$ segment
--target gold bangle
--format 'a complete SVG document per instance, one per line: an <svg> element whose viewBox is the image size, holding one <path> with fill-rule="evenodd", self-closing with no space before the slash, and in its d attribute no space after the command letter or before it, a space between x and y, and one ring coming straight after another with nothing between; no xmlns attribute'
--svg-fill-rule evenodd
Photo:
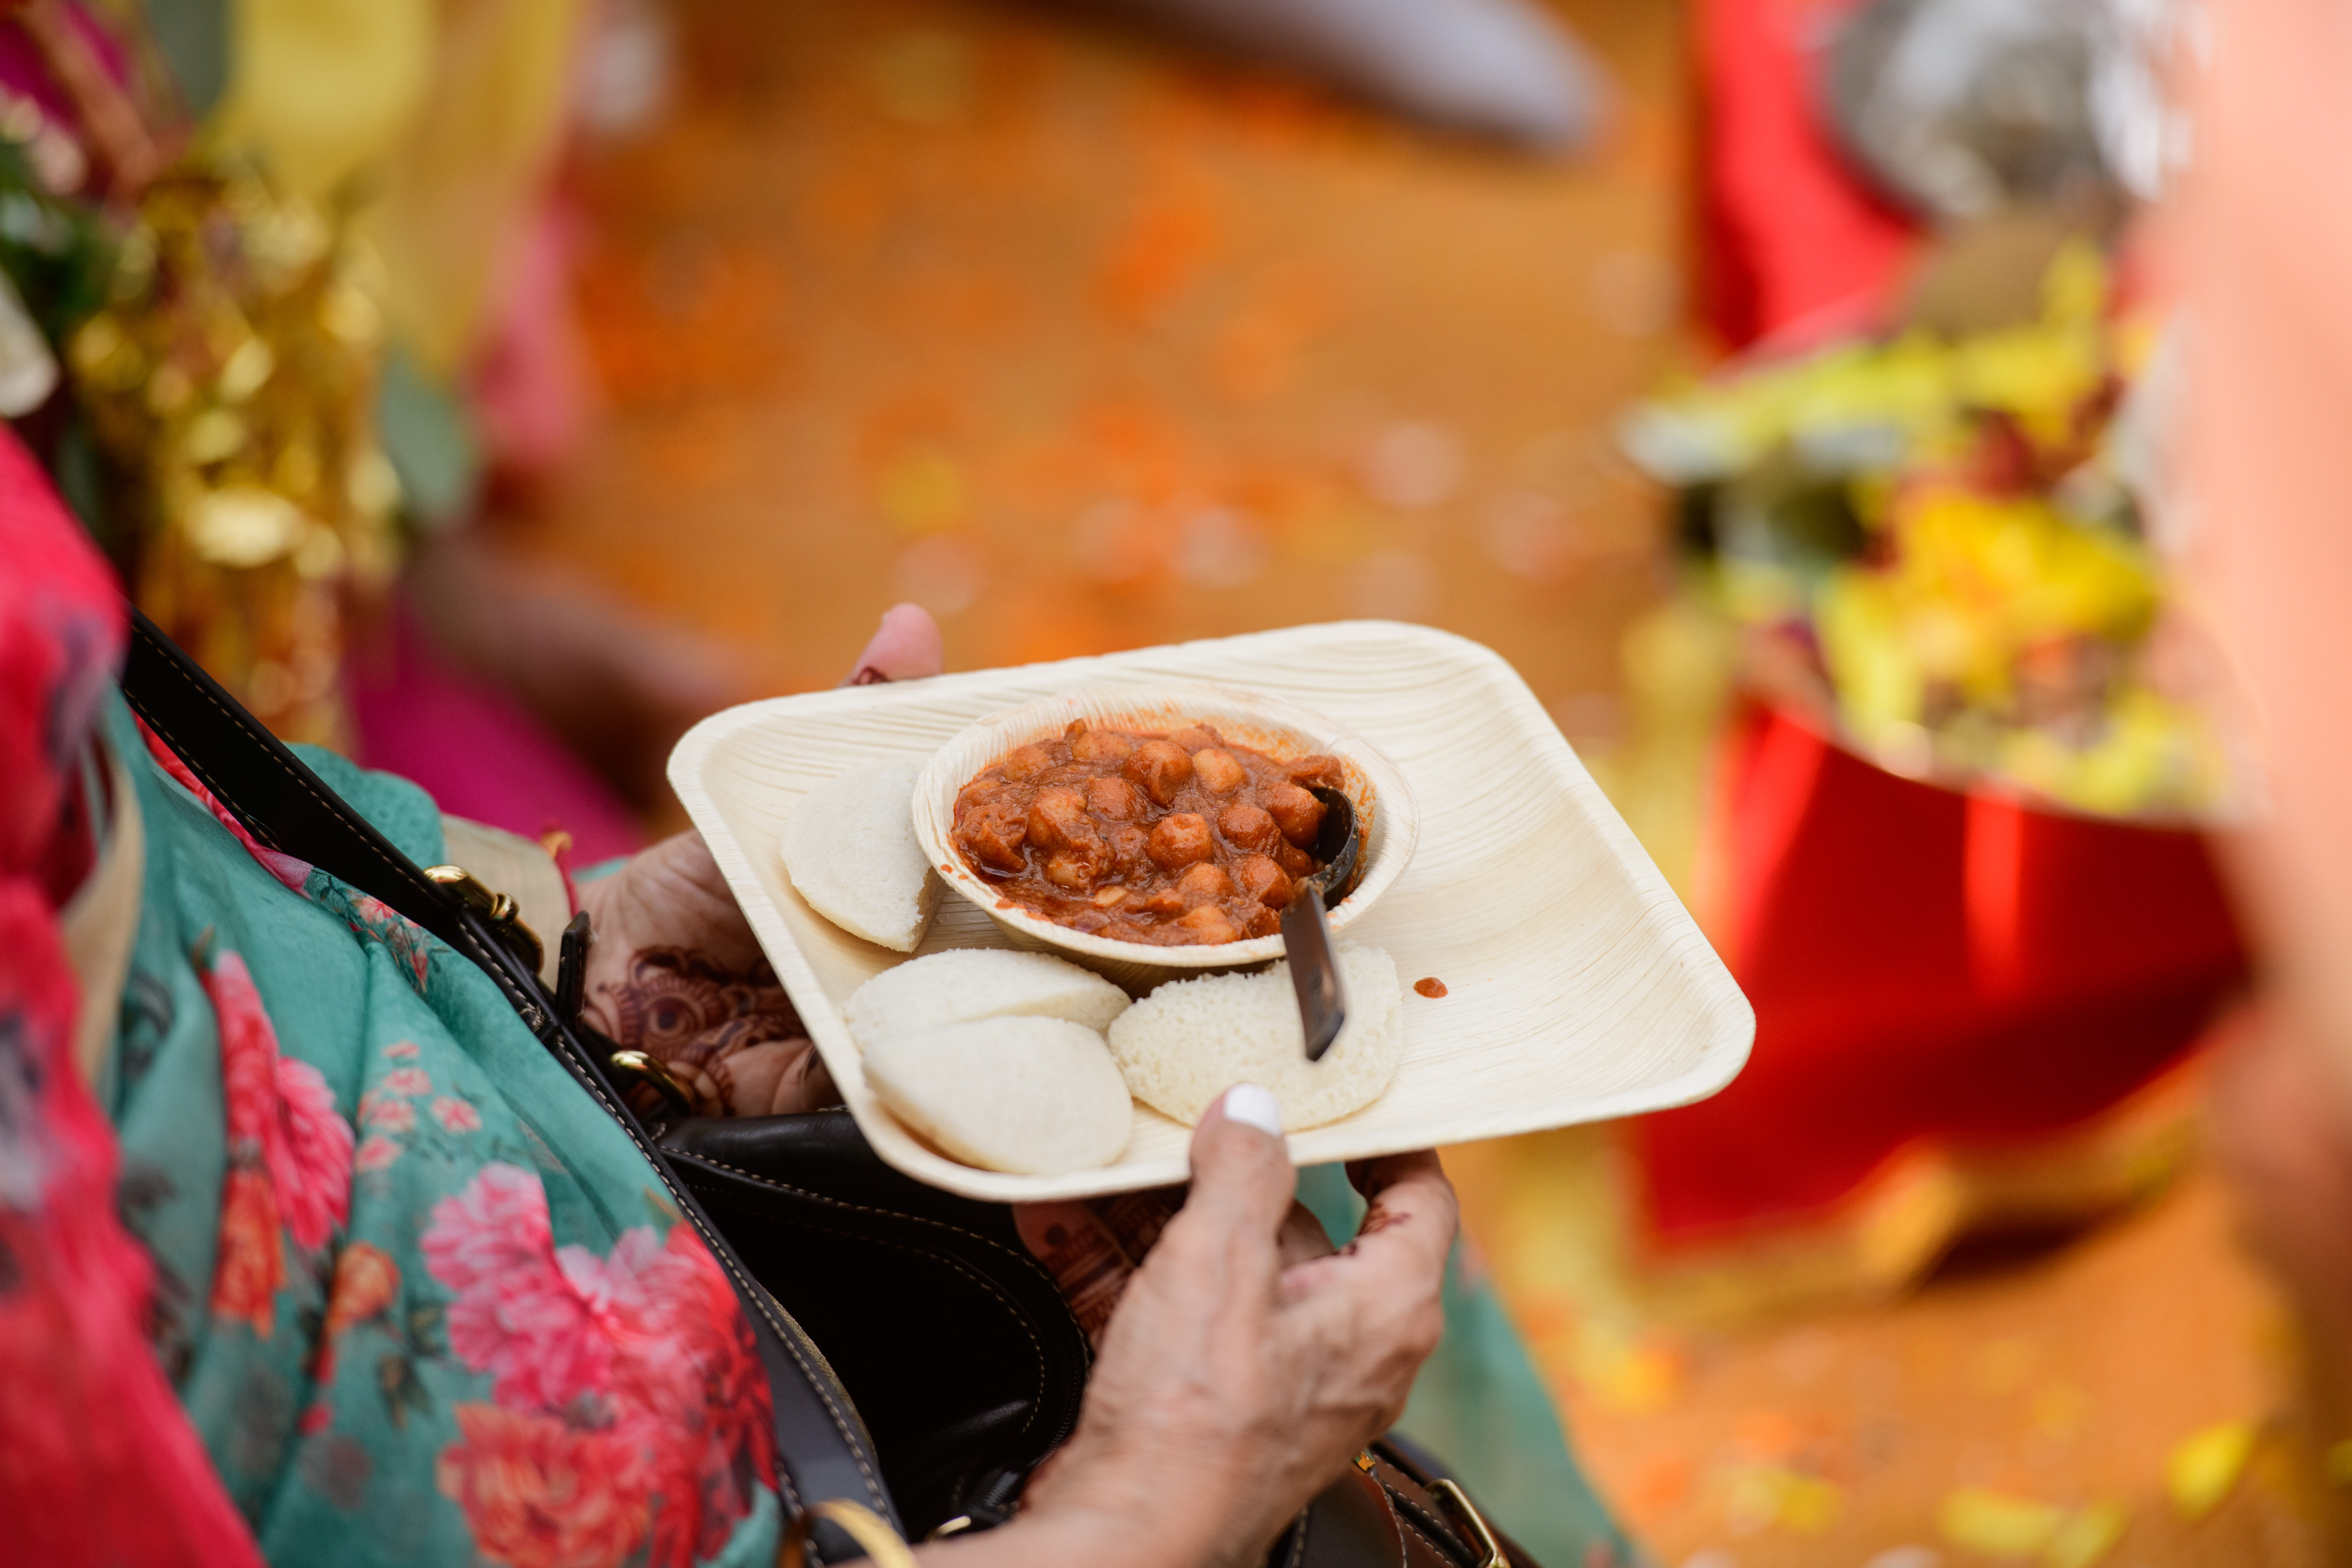
<svg viewBox="0 0 2352 1568"><path fill-rule="evenodd" d="M844 1498L815 1503L792 1521L778 1552L778 1568L811 1568L806 1548L809 1535L818 1519L832 1522L849 1535L877 1568L918 1568L913 1552L887 1521L865 1506Z"/></svg>

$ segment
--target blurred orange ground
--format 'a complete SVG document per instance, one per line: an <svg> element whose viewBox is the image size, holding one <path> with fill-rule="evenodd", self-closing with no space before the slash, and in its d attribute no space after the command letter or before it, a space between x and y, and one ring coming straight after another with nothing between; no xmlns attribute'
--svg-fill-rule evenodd
<svg viewBox="0 0 2352 1568"><path fill-rule="evenodd" d="M1425 620L1483 640L1510 658L1589 756L1672 876L1685 871L1713 665L1653 608L1664 580L1660 504L1611 452L1613 413L1682 362L1689 105L1681 10L1657 0L1581 0L1568 8L1624 89L1620 123L1595 160L1551 167L1399 129L1351 106L1053 7L923 0L826 6L696 0L677 6L681 89L656 125L576 159L583 315L605 402L595 436L554 486L501 522L505 539L740 647L772 690L830 685L888 603L911 596L940 614L953 666L982 667L1356 615ZM2288 1384L2284 1329L2233 1243L2223 1194L2196 1175L2146 1211L2045 1256L1943 1278L1895 1307L1706 1334L1644 1320L1606 1267L1616 1202L1602 1138L1577 1131L1454 1152L1469 1219L1603 1489L1662 1563L1698 1568L2039 1562L2053 1567L2318 1563L2308 1493L2276 1436ZM2220 1480L2221 1500L2191 1518L2168 1474ZM2227 1465L2235 1424L2258 1432L2250 1464Z"/></svg>
<svg viewBox="0 0 2352 1568"><path fill-rule="evenodd" d="M583 304L609 405L605 427L526 533L635 596L745 646L781 687L830 683L888 602L913 596L940 613L953 665L983 666L1355 615L1404 616L1468 631L1511 657L1547 700L1610 689L1619 632L1651 592L1654 502L1610 450L1608 421L1674 354L1679 293L1679 24L1671 9L1626 6L1600 37L1635 100L1607 154L1573 172L1426 140L1278 81L1216 68L1034 7L883 0L853 7L700 4L681 8L688 89L653 135L587 151L576 184L587 216Z"/></svg>

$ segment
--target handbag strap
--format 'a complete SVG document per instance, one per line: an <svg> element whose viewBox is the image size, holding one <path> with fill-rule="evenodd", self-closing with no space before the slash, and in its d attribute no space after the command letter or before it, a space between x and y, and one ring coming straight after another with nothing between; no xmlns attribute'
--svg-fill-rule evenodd
<svg viewBox="0 0 2352 1568"><path fill-rule="evenodd" d="M782 1490L794 1518L820 1500L850 1498L897 1529L899 1521L861 1420L814 1345L753 1278L611 1082L605 1063L582 1041L537 975L472 907L435 881L346 803L145 616L134 608L121 687L128 704L262 845L316 867L386 904L479 966L499 986L529 1029L622 1127L664 1183L667 1194L725 1268L753 1329L770 1385ZM859 1550L830 1528L823 1532L829 1561Z"/></svg>

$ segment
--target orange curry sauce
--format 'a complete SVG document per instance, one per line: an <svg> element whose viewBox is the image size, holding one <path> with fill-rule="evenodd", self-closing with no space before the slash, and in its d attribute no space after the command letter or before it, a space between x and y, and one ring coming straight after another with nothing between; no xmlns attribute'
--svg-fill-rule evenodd
<svg viewBox="0 0 2352 1568"><path fill-rule="evenodd" d="M999 889L1003 900L1078 931L1117 940L1160 945L1210 944L1275 933L1298 879L1321 868L1311 852L1327 809L1304 784L1340 785L1337 759L1317 753L1285 763L1198 726L1162 735L1090 727L1079 720L1059 737L1019 747L974 778L956 798L952 839L970 865Z"/></svg>

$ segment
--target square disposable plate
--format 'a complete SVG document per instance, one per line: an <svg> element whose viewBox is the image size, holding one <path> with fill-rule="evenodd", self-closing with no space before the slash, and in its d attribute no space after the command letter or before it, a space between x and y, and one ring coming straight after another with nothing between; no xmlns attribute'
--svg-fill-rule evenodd
<svg viewBox="0 0 2352 1568"><path fill-rule="evenodd" d="M1185 1179L1187 1129L1139 1105L1125 1153L1108 1167L1055 1176L1012 1175L963 1166L916 1140L874 1097L842 1016L846 999L866 979L906 958L851 936L815 913L793 889L779 855L781 830L796 800L819 782L868 758L931 752L975 719L1037 697L1093 687L1199 680L1273 692L1358 730L1403 769L1423 815L1419 847L1404 872L1349 934L1391 952L1406 987L1403 1064L1384 1095L1354 1115L1289 1136L1294 1162L1318 1163L1542 1130L1661 1109L1713 1094L1742 1067L1753 1037L1753 1012L1700 931L1513 668L1485 647L1425 626L1351 621L1051 663L798 695L733 708L697 725L674 752L668 772L866 1137L889 1163L933 1185L981 1199L1034 1202L1172 1184ZM946 898L919 951L1012 943L978 908ZM1428 1000L1409 990L1421 976L1440 978L1448 994Z"/></svg>

